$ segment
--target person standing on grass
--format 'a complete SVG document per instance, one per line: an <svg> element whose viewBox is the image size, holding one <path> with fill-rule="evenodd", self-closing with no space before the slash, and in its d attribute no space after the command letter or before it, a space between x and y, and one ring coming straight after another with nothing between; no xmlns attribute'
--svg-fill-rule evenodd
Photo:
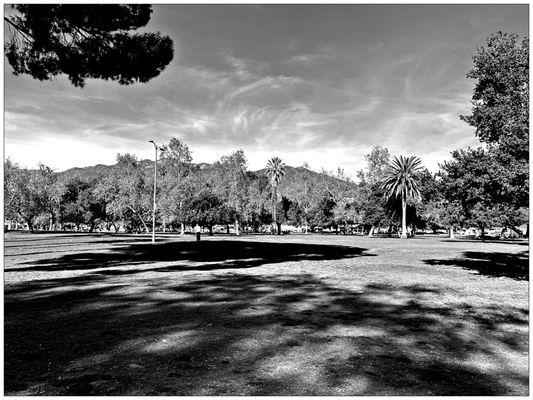
<svg viewBox="0 0 533 400"><path fill-rule="evenodd" d="M201 241L200 240L201 232L201 228L198 223L197 223L195 227L196 239L197 242Z"/></svg>

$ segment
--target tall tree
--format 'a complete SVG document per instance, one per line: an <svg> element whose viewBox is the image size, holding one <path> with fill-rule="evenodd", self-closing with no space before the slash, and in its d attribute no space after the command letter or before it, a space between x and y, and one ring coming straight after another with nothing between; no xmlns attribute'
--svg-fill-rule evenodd
<svg viewBox="0 0 533 400"><path fill-rule="evenodd" d="M190 173L192 169L192 155L188 146L182 141L176 138L171 138L168 144L161 147L160 168L158 168L160 177L158 181L158 201L164 229L167 224L175 222L181 224L181 233L184 234L184 219L185 215L183 205L185 200L183 189L184 180Z"/></svg>
<svg viewBox="0 0 533 400"><path fill-rule="evenodd" d="M367 163L367 168L358 172L358 176L360 180L368 183L372 185L380 184L385 173L388 167L390 159L390 154L387 148L381 147L377 145L372 148L370 153L365 156L365 159Z"/></svg>
<svg viewBox="0 0 533 400"><path fill-rule="evenodd" d="M135 156L130 154L117 154L117 165L114 166L110 175L100 181L95 189L96 197L106 201L106 212L113 217L113 219L122 221L126 230L138 229L142 226L148 234L149 230L145 220L150 217L152 206L151 190L152 186L146 176L146 172Z"/></svg>
<svg viewBox="0 0 533 400"><path fill-rule="evenodd" d="M469 148L465 150L457 150L452 153L452 160L445 162L441 167L441 175L442 179L441 186L444 196L450 205L460 205L462 213L462 218L465 223L472 224L480 229L483 237L484 230L488 227L495 224L503 224L513 229L518 225L524 222L523 218L527 218L526 213L520 212L509 214L495 199L500 198L501 185L495 172L499 167L493 153L482 148L473 149ZM517 220L508 220L512 216L516 216Z"/></svg>
<svg viewBox="0 0 533 400"><path fill-rule="evenodd" d="M521 39L517 34L498 32L489 36L485 47L479 48L473 58L474 67L466 77L476 80L472 100L472 110L471 115L460 117L475 129L475 135L486 144L492 161L497 167L493 172L495 181L499 182L500 189L493 193L494 202L509 208L508 212L513 213L513 209L528 207L529 197L529 41L527 37Z"/></svg>
<svg viewBox="0 0 533 400"><path fill-rule="evenodd" d="M278 194L277 190L282 178L286 172L286 166L283 162L279 157L274 157L267 161L266 172L269 178L272 191L272 211L273 221L276 227L277 233L281 235L281 230L276 218L277 200Z"/></svg>
<svg viewBox="0 0 533 400"><path fill-rule="evenodd" d="M56 224L62 196L65 190L64 182L60 179L58 174L54 172L51 168L43 164L39 164L39 178L41 182L43 201L48 213L50 214L50 230Z"/></svg>
<svg viewBox="0 0 533 400"><path fill-rule="evenodd" d="M472 99L472 115L460 117L476 129L476 134L481 141L491 144L496 144L517 155L524 157L527 151L529 120L529 90L528 86L529 64L529 41L527 37L521 40L517 34L505 33L500 31L488 37L486 47L481 47L473 57L474 67L466 76L477 80Z"/></svg>
<svg viewBox="0 0 533 400"><path fill-rule="evenodd" d="M427 228L431 228L434 232L439 228L445 227L440 217L440 212L443 205L443 197L436 178L436 175L431 173L427 168L422 168L417 174L417 179L419 183L419 190L421 194L420 198L412 204L412 209L414 216L412 220L416 227Z"/></svg>
<svg viewBox="0 0 533 400"><path fill-rule="evenodd" d="M262 174L257 174L253 172L248 172L248 177L246 209L248 221L252 226L255 232L259 232L259 228L263 225L271 222L271 190L268 177Z"/></svg>
<svg viewBox="0 0 533 400"><path fill-rule="evenodd" d="M390 164L389 168L385 174L382 185L385 190L385 198L397 197L401 198L402 204L402 238L407 238L406 217L406 208L408 200L420 197L420 193L418 187L418 181L415 174L421 169L421 160L416 156L406 157L400 156L400 158L395 157Z"/></svg>
<svg viewBox="0 0 533 400"><path fill-rule="evenodd" d="M65 184L65 190L61 198L60 214L61 222L67 222L74 223L79 231L80 224L88 224L90 233L94 230L95 225L98 220L103 221L106 219L105 209L106 207L105 200L96 196L94 190L96 185L95 181L90 182L77 177L68 180Z"/></svg>
<svg viewBox="0 0 533 400"><path fill-rule="evenodd" d="M297 172L295 181L292 185L294 189L292 193L293 197L296 202L297 206L301 209L301 213L294 213L298 215L304 225L304 232L307 233L309 226L310 211L315 206L318 201L318 197L317 195L318 189L316 180L312 176L310 172L310 168L304 164L304 168Z"/></svg>
<svg viewBox="0 0 533 400"><path fill-rule="evenodd" d="M192 195L186 197L185 212L185 220L191 225L198 223L199 225L208 227L211 235L212 235L212 229L215 224L223 222L228 211L223 201L215 193L210 185L204 185L198 187L190 194ZM192 184L192 180L188 182Z"/></svg>
<svg viewBox="0 0 533 400"><path fill-rule="evenodd" d="M381 185L385 172L389 165L390 155L388 149L378 146L374 146L369 154L365 156L367 167L363 170L358 171L359 184L356 196L354 196L354 202L355 208L359 210L358 220L364 224L365 228L368 228L368 236L372 236L375 228L381 225L389 225L389 232L393 220L394 214L387 205L390 203L384 196L384 192Z"/></svg>
<svg viewBox="0 0 533 400"><path fill-rule="evenodd" d="M219 161L215 163L215 169L218 173L217 181L216 185L219 189L220 197L224 199L229 209L233 209L235 217L234 223L236 235L240 235L239 225L239 221L242 217L243 211L245 207L247 184L247 178L246 173L247 165L247 161L243 150L237 150L229 155L222 157Z"/></svg>
<svg viewBox="0 0 533 400"><path fill-rule="evenodd" d="M137 82L146 82L160 74L173 58L173 41L167 36L162 36L159 32L129 33L146 25L150 21L151 5L138 4L19 4L13 6L15 14L4 18L8 29L7 41L5 45L5 54L16 75L27 74L38 80L50 80L60 74L66 74L73 85L83 87L87 78L111 80L127 85Z"/></svg>
<svg viewBox="0 0 533 400"><path fill-rule="evenodd" d="M24 169L13 163L8 159L4 164L4 169L6 173L4 177L4 207L5 213L8 218L15 219L20 218L28 227L30 231L34 231L34 220L39 214L48 212L50 210L47 181L41 169L37 171L33 170Z"/></svg>

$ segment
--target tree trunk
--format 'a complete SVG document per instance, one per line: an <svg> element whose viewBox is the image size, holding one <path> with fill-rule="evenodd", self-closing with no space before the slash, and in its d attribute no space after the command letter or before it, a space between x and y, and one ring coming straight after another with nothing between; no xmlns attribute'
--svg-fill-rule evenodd
<svg viewBox="0 0 533 400"><path fill-rule="evenodd" d="M277 234L280 235L281 235L281 223L276 223L277 229Z"/></svg>
<svg viewBox="0 0 533 400"><path fill-rule="evenodd" d="M240 235L239 228L239 223L237 219L236 218L234 224L235 228L235 232L236 236L239 236Z"/></svg>
<svg viewBox="0 0 533 400"><path fill-rule="evenodd" d="M50 212L51 217L49 230L52 231L54 228L55 222L56 224L56 219L52 208L49 212Z"/></svg>
<svg viewBox="0 0 533 400"><path fill-rule="evenodd" d="M375 229L374 225L372 225L369 231L368 236L371 237L373 236L374 229Z"/></svg>
<svg viewBox="0 0 533 400"><path fill-rule="evenodd" d="M185 233L184 223L182 221L180 224L180 235L184 235Z"/></svg>
<svg viewBox="0 0 533 400"><path fill-rule="evenodd" d="M90 226L89 233L92 233L94 229L95 222L93 221L91 221Z"/></svg>
<svg viewBox="0 0 533 400"><path fill-rule="evenodd" d="M277 206L276 208L277 202L277 190L276 186L273 186L273 196L272 203L273 205L272 214L274 226L276 229L277 221Z"/></svg>
<svg viewBox="0 0 533 400"><path fill-rule="evenodd" d="M482 224L480 228L481 230L481 236L482 242L485 242L485 236L484 227Z"/></svg>
<svg viewBox="0 0 533 400"><path fill-rule="evenodd" d="M150 233L150 229L149 228L144 221L140 214L135 211L131 206L128 206L129 209L138 217L145 229L146 233ZM139 232L141 232L140 229Z"/></svg>
<svg viewBox="0 0 533 400"><path fill-rule="evenodd" d="M401 238L403 239L407 238L406 218L406 201L405 196L402 196L402 231Z"/></svg>
<svg viewBox="0 0 533 400"><path fill-rule="evenodd" d="M213 236L213 226L211 225L209 225L209 236Z"/></svg>
<svg viewBox="0 0 533 400"><path fill-rule="evenodd" d="M452 225L449 229L449 238L451 239L455 239L454 228Z"/></svg>
<svg viewBox="0 0 533 400"><path fill-rule="evenodd" d="M32 221L33 218L29 217L31 218L27 218L26 221L28 226L28 230L33 233L34 231L34 227Z"/></svg>
<svg viewBox="0 0 533 400"><path fill-rule="evenodd" d="M230 229L229 224L226 224L226 231L229 236L230 233Z"/></svg>

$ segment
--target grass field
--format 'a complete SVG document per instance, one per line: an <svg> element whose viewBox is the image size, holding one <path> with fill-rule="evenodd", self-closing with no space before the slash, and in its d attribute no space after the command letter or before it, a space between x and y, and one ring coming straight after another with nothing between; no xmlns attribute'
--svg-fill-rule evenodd
<svg viewBox="0 0 533 400"><path fill-rule="evenodd" d="M507 242L451 241L443 237L418 237L411 239L308 235L271 236L207 237L195 244L192 237L168 237L151 246L147 237L77 234L30 234L9 232L5 236L4 305L5 315L5 395L453 395L528 395L528 242Z"/></svg>

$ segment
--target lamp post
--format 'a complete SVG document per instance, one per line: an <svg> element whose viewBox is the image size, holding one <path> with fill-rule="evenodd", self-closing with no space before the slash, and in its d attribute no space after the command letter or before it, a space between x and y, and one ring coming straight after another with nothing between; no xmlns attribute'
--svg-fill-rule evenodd
<svg viewBox="0 0 533 400"><path fill-rule="evenodd" d="M154 145L155 151L154 172L154 181L153 202L153 211L152 238L152 244L156 243L155 242L155 226L156 204L156 199L157 177L157 152L158 148L156 144L153 140L148 141L150 142Z"/></svg>

